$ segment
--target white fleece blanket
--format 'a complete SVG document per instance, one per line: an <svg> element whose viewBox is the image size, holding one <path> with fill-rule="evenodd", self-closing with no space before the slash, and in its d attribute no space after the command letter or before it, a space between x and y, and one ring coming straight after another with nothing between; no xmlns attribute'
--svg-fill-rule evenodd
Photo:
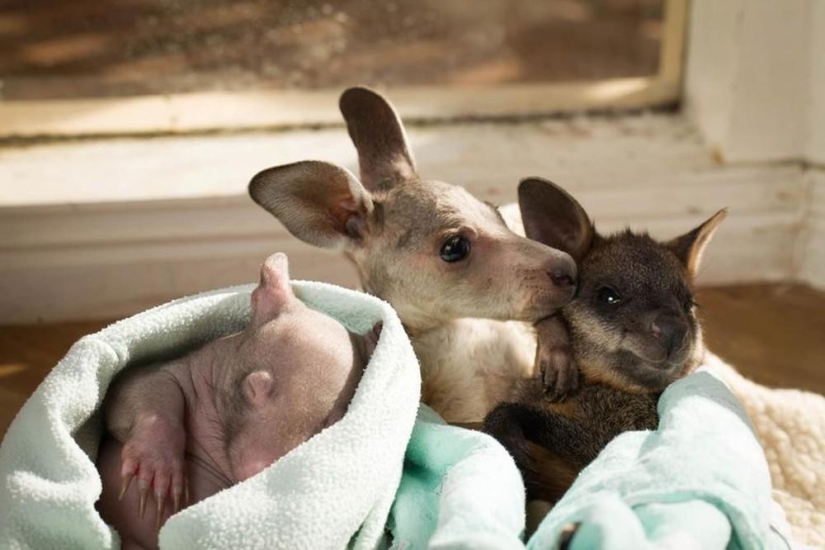
<svg viewBox="0 0 825 550"><path fill-rule="evenodd" d="M795 542L818 548L825 548L825 397L805 391L767 388L745 378L732 367L713 354L707 354L705 365L722 378L743 405L752 421L765 453L770 471L775 500L784 509Z"/></svg>
<svg viewBox="0 0 825 550"><path fill-rule="evenodd" d="M378 320L384 321L380 339L344 418L303 444L263 472L190 507L169 519L160 532L161 548L314 548L373 548L386 542L385 528L401 477L405 451L414 425L420 391L419 366L400 322L389 305L373 297L322 283L294 282L295 293L307 304L340 320L352 331L365 334ZM12 423L0 448L0 546L38 549L119 548L119 537L100 517L93 506L101 493L101 481L94 464L102 428L97 409L113 376L127 364L165 357L243 328L249 316L249 296L254 284L184 298L134 316L78 341L39 387Z"/></svg>

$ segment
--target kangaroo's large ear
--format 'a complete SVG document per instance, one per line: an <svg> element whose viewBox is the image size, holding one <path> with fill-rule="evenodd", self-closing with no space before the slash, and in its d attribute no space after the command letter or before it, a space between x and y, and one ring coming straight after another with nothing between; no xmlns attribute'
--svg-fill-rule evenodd
<svg viewBox="0 0 825 550"><path fill-rule="evenodd" d="M368 189L374 190L378 187L387 187L416 176L415 163L410 149L402 122L391 104L381 95L366 87L353 87L344 91L339 100L339 107L346 122L349 134L358 152L361 179Z"/></svg>
<svg viewBox="0 0 825 550"><path fill-rule="evenodd" d="M367 222L373 211L373 202L370 194L350 172L344 168L320 161L306 161L267 169L254 176L249 185L249 193L253 200L280 220L293 235L306 242L321 247L333 247L343 244L346 240L357 241L363 239L368 227Z"/></svg>
<svg viewBox="0 0 825 550"><path fill-rule="evenodd" d="M713 235L720 224L727 216L728 212L727 208L721 210L697 227L685 234L675 238L665 243L686 267L688 273L691 278L695 277L698 272L704 252Z"/></svg>
<svg viewBox="0 0 825 550"><path fill-rule="evenodd" d="M559 186L549 181L539 178L526 178L521 181L518 190L519 203L526 236L551 247L568 253L578 262L590 248L595 232L592 223L583 208L572 196Z"/></svg>

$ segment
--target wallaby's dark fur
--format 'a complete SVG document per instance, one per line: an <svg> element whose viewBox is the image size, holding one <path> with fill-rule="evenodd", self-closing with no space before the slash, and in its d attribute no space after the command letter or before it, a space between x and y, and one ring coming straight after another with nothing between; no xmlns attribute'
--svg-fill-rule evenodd
<svg viewBox="0 0 825 550"><path fill-rule="evenodd" d="M539 347L537 358L543 376L525 382L517 391L514 402L501 404L485 418L485 429L508 448L523 473L529 498L556 502L583 468L593 460L612 438L624 431L657 428L657 400L666 386L698 366L703 354L701 331L694 312L692 284L704 249L716 227L726 215L725 209L689 233L667 242L658 242L645 233L626 231L610 236L599 235L581 205L561 188L544 180L526 179L519 186L519 200L527 236L571 254L578 264L579 284L576 297L555 316L538 324ZM563 402L551 402L545 393L547 382L557 364L566 365L569 387L578 388ZM556 357L548 363L542 363L548 357Z"/></svg>

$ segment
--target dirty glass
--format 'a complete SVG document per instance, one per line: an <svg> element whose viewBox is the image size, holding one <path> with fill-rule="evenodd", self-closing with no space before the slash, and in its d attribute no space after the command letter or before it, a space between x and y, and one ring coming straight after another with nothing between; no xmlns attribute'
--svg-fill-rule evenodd
<svg viewBox="0 0 825 550"><path fill-rule="evenodd" d="M119 96L226 90L287 89L337 89L357 82L377 86L426 85L451 86L533 82L587 81L656 74L661 41L663 0L343 0L339 1L249 0L9 0L0 4L0 97L7 99L42 99Z"/></svg>

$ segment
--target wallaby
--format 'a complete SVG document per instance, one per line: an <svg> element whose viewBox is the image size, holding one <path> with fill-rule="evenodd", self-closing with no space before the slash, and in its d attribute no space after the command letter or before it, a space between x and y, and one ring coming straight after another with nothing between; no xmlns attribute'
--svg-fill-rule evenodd
<svg viewBox="0 0 825 550"><path fill-rule="evenodd" d="M579 283L576 295L554 318L541 322L538 328L539 361L544 347L570 354L571 371L579 378L577 387L564 402L552 402L545 397L543 380L537 378L519 384L512 402L499 404L485 419L484 428L510 451L524 475L528 499L556 503L582 469L619 433L630 430L655 429L658 423L657 400L668 384L686 375L700 363L704 352L700 327L695 314L693 282L706 246L728 210L722 210L688 233L667 242L656 241L647 234L628 230L608 236L600 235L580 204L560 187L543 179L524 179L519 186L519 204L527 236L569 253L577 262Z"/></svg>
<svg viewBox="0 0 825 550"><path fill-rule="evenodd" d="M280 220L295 237L319 247L339 247L356 267L363 289L393 305L410 336L422 369L422 399L451 423L480 423L491 408L511 395L515 382L533 375L535 336L531 324L550 316L571 299L575 290L576 267L570 255L511 232L495 206L478 200L462 187L419 177L401 120L389 102L371 89L356 87L343 92L339 105L358 153L360 180L344 168L321 161L301 162L267 169L253 177L248 189L253 200Z"/></svg>

